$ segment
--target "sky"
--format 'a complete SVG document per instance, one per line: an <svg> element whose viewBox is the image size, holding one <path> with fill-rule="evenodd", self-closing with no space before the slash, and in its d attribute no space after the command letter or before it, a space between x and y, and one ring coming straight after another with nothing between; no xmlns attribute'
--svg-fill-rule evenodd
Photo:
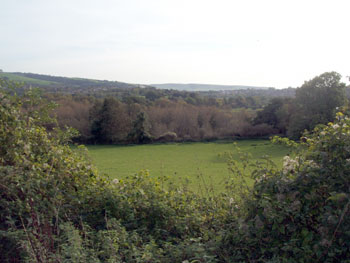
<svg viewBox="0 0 350 263"><path fill-rule="evenodd" d="M328 71L335 71L341 74L344 82L349 83L345 77L350 75L350 0L344 0L211 0L38 0L0 0L0 68L7 72L28 72L61 76L112 80L142 84L177 83L194 83L265 86L278 88L297 87L316 76Z"/></svg>

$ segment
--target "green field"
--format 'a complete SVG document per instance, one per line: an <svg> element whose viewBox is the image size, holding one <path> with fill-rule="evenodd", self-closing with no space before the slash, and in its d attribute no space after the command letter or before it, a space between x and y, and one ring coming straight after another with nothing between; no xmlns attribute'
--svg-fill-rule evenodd
<svg viewBox="0 0 350 263"><path fill-rule="evenodd" d="M49 86L55 84L55 82L47 81L45 80L35 79L18 75L14 73L10 73L0 72L0 78L5 78L11 81L19 82L20 83L22 82L33 85L45 86L45 85Z"/></svg>
<svg viewBox="0 0 350 263"><path fill-rule="evenodd" d="M118 146L108 145L88 146L89 153L93 161L101 173L110 175L113 178L121 179L133 174L137 173L141 170L148 170L153 177L168 176L175 184L181 184L186 178L190 180L190 187L197 190L200 183L213 186L216 191L223 187L223 183L230 175L227 164L227 159L220 154L226 152L236 150L232 142L210 142L208 143L183 143L144 145L126 146ZM274 145L266 140L245 140L237 142L238 147L245 152L250 152L255 160L265 155L269 155L278 166L282 166L282 158L289 152L286 147L279 145Z"/></svg>

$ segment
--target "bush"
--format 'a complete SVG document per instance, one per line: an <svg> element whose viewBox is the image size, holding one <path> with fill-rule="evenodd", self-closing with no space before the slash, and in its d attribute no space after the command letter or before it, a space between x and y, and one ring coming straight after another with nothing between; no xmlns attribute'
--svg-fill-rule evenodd
<svg viewBox="0 0 350 263"><path fill-rule="evenodd" d="M10 259L29 258L37 262L49 262L57 250L56 236L59 236L60 224L66 221L77 222L79 218L77 212L80 208L81 199L89 190L97 184L96 170L85 161L85 157L72 151L67 142L72 133L67 132L63 133L57 130L50 132L40 125L43 115L36 111L24 113L22 105L30 100L24 99L20 100L16 97L12 97L0 92L0 186L1 190L0 213L1 244L11 244L12 249L1 248L1 260L5 262Z"/></svg>
<svg viewBox="0 0 350 263"><path fill-rule="evenodd" d="M330 123L326 126L320 126L316 128L313 134L304 134L300 146L286 139L274 139L295 146L299 151L295 158L285 157L283 169L268 169L256 171L256 182L252 192L253 196L245 202L246 216L237 221L230 221L230 230L225 233L222 242L222 258L226 260L233 259L248 262L310 262L316 260L316 262L349 262L350 254L350 213L350 119L339 112L335 123Z"/></svg>
<svg viewBox="0 0 350 263"><path fill-rule="evenodd" d="M157 142L173 142L177 140L177 134L174 132L167 132L161 135L157 138L156 139Z"/></svg>

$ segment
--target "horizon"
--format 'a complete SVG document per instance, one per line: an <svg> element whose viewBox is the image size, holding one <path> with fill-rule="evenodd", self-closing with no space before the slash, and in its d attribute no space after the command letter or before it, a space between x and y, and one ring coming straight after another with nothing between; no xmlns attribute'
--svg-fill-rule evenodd
<svg viewBox="0 0 350 263"><path fill-rule="evenodd" d="M267 88L272 88L276 89L275 87L261 86L255 86L240 84L226 84L206 83L180 83L182 82L174 83L153 83L149 84L139 83L132 83L124 82L116 80L101 79L97 79L84 77L69 77L61 75L57 75L45 74L30 72L21 72L17 71L9 72L4 70L0 68L0 73L4 73L15 74L17 73L26 74L43 75L53 77L71 78L74 79L82 79L100 81L104 81L115 82L113 81L120 82L135 85L146 85L150 86L155 85L200 85L215 86L219 86L236 87L234 86L241 87L245 87L249 88L251 87L260 88L264 88L269 89ZM290 88L298 88L296 87L287 87Z"/></svg>
<svg viewBox="0 0 350 263"><path fill-rule="evenodd" d="M199 83L187 82L189 83L181 82L175 82L153 83L148 84L142 83L136 83L120 81L120 80L101 79L85 77L81 77L73 76L70 77L61 75L51 74L46 74L33 72L29 72L11 71L11 72L4 70L0 67L0 73L8 73L13 74L17 73L32 74L41 75L45 75L53 77L71 78L76 79L83 79L101 81L118 82L130 84L135 85L144 85L148 86L157 85L198 85L219 86L231 86L229 87L238 86L250 88L249 87L261 88L270 89L268 88L279 89L298 88L300 87L306 82L312 79L304 80L304 82L299 86L294 86L296 87L290 86L281 88L270 86L253 85L239 84L229 84L207 83ZM345 84L345 82L350 82L350 76L342 76L342 80ZM319 74L320 75L323 73Z"/></svg>
<svg viewBox="0 0 350 263"><path fill-rule="evenodd" d="M340 0L332 1L303 1L283 2L275 0L263 1L252 0L248 2L223 0L215 3L208 0L176 1L152 0L145 2L140 0L120 1L59 1L30 0L17 2L12 1L3 3L0 13L0 27L2 34L2 47L0 51L1 68L6 72L28 72L37 74L105 80L148 85L166 83L271 87L278 88L299 87L306 81L325 72L335 71L341 74L344 82L348 84L350 54L348 50L350 42L347 26L350 21L348 14L350 2Z"/></svg>

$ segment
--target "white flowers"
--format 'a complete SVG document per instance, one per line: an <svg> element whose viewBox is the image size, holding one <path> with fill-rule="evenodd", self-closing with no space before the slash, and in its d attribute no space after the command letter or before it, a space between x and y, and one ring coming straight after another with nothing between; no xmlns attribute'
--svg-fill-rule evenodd
<svg viewBox="0 0 350 263"><path fill-rule="evenodd" d="M232 205L234 203L234 199L232 198L229 199L229 204Z"/></svg>
<svg viewBox="0 0 350 263"><path fill-rule="evenodd" d="M320 166L313 160L309 160L304 163L307 164L309 167L314 168L319 168Z"/></svg>
<svg viewBox="0 0 350 263"><path fill-rule="evenodd" d="M236 203L234 198L231 197L229 200L229 205L235 208L235 209L239 209L239 207Z"/></svg>
<svg viewBox="0 0 350 263"><path fill-rule="evenodd" d="M283 173L286 174L291 172L295 172L294 171L299 164L298 160L290 158L289 156L285 156L283 159Z"/></svg>

